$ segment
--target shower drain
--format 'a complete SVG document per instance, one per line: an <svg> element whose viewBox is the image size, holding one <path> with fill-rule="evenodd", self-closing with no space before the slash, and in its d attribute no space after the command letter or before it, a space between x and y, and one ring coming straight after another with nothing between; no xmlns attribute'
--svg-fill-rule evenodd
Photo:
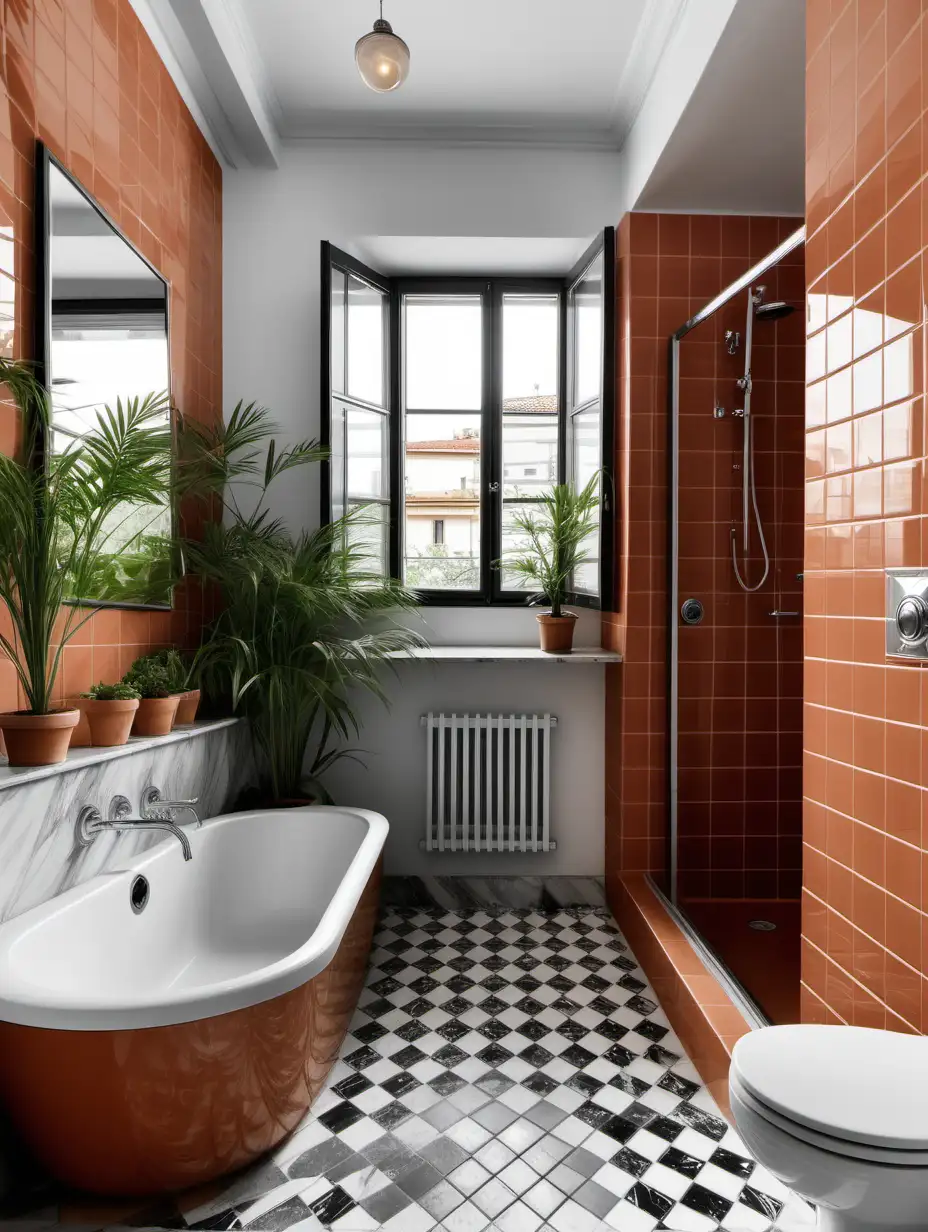
<svg viewBox="0 0 928 1232"><path fill-rule="evenodd" d="M767 932L776 931L777 925L772 921L761 919L756 919L749 921L748 927L756 931Z"/></svg>

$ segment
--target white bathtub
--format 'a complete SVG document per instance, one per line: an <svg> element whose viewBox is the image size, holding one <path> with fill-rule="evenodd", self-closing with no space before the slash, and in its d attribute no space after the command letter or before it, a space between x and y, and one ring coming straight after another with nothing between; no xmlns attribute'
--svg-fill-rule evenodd
<svg viewBox="0 0 928 1232"><path fill-rule="evenodd" d="M105 873L0 926L0 1022L73 1031L123 1030L192 1022L262 1003L307 983L330 963L377 864L389 828L385 818L370 811L332 807L313 807L233 814L210 819L199 829L186 827L194 859L184 862L179 842L170 836L120 871ZM130 904L130 887L139 873L149 881L150 895L146 909L135 915Z"/></svg>

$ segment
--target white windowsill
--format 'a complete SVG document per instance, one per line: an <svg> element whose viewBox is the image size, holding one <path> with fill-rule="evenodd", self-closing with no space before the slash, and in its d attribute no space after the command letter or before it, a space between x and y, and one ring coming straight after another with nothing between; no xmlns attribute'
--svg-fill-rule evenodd
<svg viewBox="0 0 928 1232"><path fill-rule="evenodd" d="M393 652L390 657L399 660L439 663L547 663L584 664L617 664L622 662L622 654L597 647L579 647L566 654L553 654L541 651L538 647L518 646L435 645L424 649Z"/></svg>

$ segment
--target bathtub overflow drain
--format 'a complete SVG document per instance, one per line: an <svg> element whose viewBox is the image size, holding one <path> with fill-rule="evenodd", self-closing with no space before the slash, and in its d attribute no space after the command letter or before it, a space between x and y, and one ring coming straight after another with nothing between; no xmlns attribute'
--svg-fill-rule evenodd
<svg viewBox="0 0 928 1232"><path fill-rule="evenodd" d="M139 875L134 878L130 890L130 904L134 913L139 914L144 910L148 903L150 895L150 888L148 880L143 875Z"/></svg>
<svg viewBox="0 0 928 1232"><path fill-rule="evenodd" d="M771 932L776 930L777 925L769 920L759 919L749 921L749 927L754 930L764 932Z"/></svg>

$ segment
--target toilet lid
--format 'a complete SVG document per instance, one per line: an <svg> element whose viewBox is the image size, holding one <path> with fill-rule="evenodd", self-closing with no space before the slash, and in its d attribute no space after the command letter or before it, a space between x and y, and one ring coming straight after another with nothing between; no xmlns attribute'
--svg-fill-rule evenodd
<svg viewBox="0 0 928 1232"><path fill-rule="evenodd" d="M731 1067L745 1089L758 1101L788 1119L838 1139L898 1150L928 1150L928 1038L866 1028L804 1024L763 1028L743 1036L734 1047Z"/></svg>

